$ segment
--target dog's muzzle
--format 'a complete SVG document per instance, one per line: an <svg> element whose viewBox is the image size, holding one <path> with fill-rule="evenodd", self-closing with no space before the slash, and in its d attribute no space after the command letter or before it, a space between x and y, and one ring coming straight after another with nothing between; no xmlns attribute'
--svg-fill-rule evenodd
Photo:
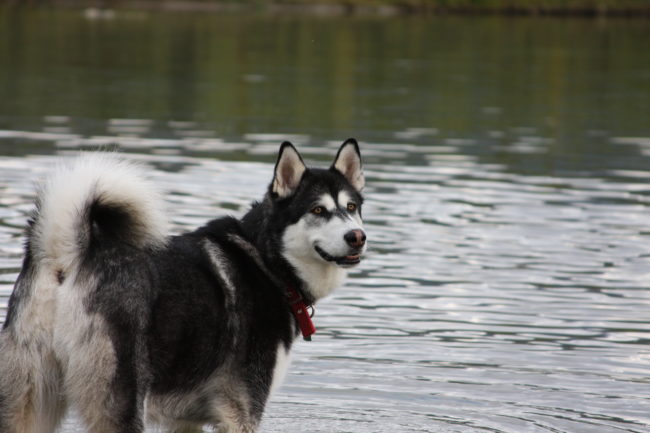
<svg viewBox="0 0 650 433"><path fill-rule="evenodd" d="M366 235L364 231L360 229L355 229L348 232L344 235L344 239L350 246L354 248L361 249L365 245L366 239Z"/></svg>
<svg viewBox="0 0 650 433"><path fill-rule="evenodd" d="M361 262L361 254L366 243L366 235L364 231L359 229L355 229L348 232L344 235L344 241L351 247L347 255L338 257L330 254L325 251L317 245L313 246L316 251L325 261L334 262L338 265L343 266L353 266Z"/></svg>

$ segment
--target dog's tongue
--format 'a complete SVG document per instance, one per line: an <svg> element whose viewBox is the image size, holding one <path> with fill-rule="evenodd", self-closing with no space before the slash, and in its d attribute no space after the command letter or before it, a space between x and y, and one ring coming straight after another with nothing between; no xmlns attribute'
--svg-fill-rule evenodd
<svg viewBox="0 0 650 433"><path fill-rule="evenodd" d="M349 255L345 257L348 260L356 260L360 257L359 256L358 254L353 254L355 255Z"/></svg>

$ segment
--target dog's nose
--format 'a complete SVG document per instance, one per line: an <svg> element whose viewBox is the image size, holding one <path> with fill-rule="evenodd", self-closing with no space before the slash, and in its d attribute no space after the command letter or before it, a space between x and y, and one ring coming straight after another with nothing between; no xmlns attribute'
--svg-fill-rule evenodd
<svg viewBox="0 0 650 433"><path fill-rule="evenodd" d="M356 229L348 232L344 235L344 240L352 247L359 248L364 246L366 239L366 235L364 231L360 229Z"/></svg>

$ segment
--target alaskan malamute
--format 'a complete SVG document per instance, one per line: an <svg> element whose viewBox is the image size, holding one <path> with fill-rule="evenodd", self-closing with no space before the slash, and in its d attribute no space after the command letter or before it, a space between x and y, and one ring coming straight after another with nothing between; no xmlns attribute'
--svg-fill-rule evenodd
<svg viewBox="0 0 650 433"><path fill-rule="evenodd" d="M0 432L5 433L53 433L70 405L76 409L89 433L142 433L147 422L172 432L191 431L207 424L220 432L253 433L259 424L270 390L281 381L293 341L300 333L307 340L314 331L308 308L341 284L347 268L359 263L367 245L361 219L363 175L358 143L351 138L342 144L330 169L307 168L294 146L287 142L281 145L273 179L265 196L240 219L226 217L213 220L192 233L168 237L161 198L135 165L110 154L83 155L67 168L59 170L42 186L28 230L23 266L10 299L8 313L0 337Z"/></svg>

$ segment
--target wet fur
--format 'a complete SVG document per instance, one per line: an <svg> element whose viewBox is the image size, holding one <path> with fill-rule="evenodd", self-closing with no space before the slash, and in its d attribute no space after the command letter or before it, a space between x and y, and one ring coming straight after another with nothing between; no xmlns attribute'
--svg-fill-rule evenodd
<svg viewBox="0 0 650 433"><path fill-rule="evenodd" d="M223 432L254 433L259 423L272 386L279 383L289 350L298 332L286 300L286 285L297 287L310 304L330 293L346 273L342 267L319 259L312 250L305 256L288 244L303 242L327 222L309 217L310 209L323 193L337 198L341 191L361 205L359 183L362 176L356 141L347 140L330 170L307 169L291 144L283 144L269 192L240 220L229 217L214 220L193 232L169 238L162 201L154 186L142 176L140 168L108 154L83 157L72 166L60 169L41 189L28 231L23 266L10 299L8 313L0 337L0 433L51 433L57 429L70 404L76 407L89 433L141 433L147 421L178 432L208 424ZM361 226L359 214L335 220L338 231Z"/></svg>

